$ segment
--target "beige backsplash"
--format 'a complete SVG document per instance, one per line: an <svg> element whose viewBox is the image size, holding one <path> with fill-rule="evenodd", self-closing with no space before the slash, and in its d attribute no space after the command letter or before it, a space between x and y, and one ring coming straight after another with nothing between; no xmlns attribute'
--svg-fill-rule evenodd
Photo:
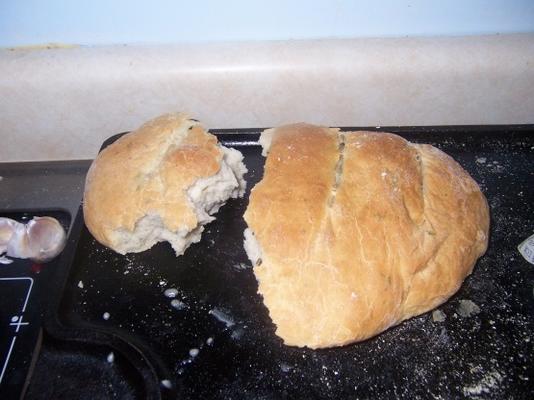
<svg viewBox="0 0 534 400"><path fill-rule="evenodd" d="M122 46L0 50L0 161L79 159L93 158L103 140L116 133L131 130L147 119L162 113L175 110L188 111L210 128L266 127L289 122L302 121L335 126L494 124L534 123L534 34L461 37L406 38L259 42L161 46Z"/></svg>

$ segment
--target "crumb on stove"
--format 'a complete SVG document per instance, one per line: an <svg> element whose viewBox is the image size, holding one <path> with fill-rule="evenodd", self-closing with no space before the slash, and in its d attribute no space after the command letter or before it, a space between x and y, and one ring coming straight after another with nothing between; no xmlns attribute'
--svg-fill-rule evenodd
<svg viewBox="0 0 534 400"><path fill-rule="evenodd" d="M177 296L178 292L179 291L175 288L169 288L164 291L164 295L169 298L175 298Z"/></svg>
<svg viewBox="0 0 534 400"><path fill-rule="evenodd" d="M80 289L83 289L84 287L83 281L80 280L77 285Z"/></svg>
<svg viewBox="0 0 534 400"><path fill-rule="evenodd" d="M197 348L193 348L189 350L189 355L192 357L196 357L199 353L199 349Z"/></svg>
<svg viewBox="0 0 534 400"><path fill-rule="evenodd" d="M253 267L244 263L237 263L239 264L234 264L233 267L237 270L245 270Z"/></svg>
<svg viewBox="0 0 534 400"><path fill-rule="evenodd" d="M442 322L446 320L446 315L443 311L439 310L436 310L432 312L432 320L435 322Z"/></svg>
<svg viewBox="0 0 534 400"><path fill-rule="evenodd" d="M110 352L107 356L106 360L107 360L108 363L113 363L115 358L113 352Z"/></svg>
<svg viewBox="0 0 534 400"><path fill-rule="evenodd" d="M110 316L110 313L108 312L104 312L102 316L103 319L105 320L109 320Z"/></svg>
<svg viewBox="0 0 534 400"><path fill-rule="evenodd" d="M285 373L290 372L293 367L290 365L284 362L280 363L280 369Z"/></svg>
<svg viewBox="0 0 534 400"><path fill-rule="evenodd" d="M459 305L456 310L458 314L462 317L469 317L477 314L481 311L480 310L479 306L474 303L473 301L469 300L460 300Z"/></svg>

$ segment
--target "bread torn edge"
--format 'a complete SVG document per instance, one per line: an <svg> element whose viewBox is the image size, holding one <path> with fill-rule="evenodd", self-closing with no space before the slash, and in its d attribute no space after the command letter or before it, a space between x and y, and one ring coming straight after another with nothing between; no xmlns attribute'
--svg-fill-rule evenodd
<svg viewBox="0 0 534 400"><path fill-rule="evenodd" d="M254 268L255 267L260 266L262 263L263 252L254 232L249 226L243 232L244 236L243 247L249 260L250 260ZM263 148L261 153L263 157L267 157L270 149L276 128L270 128L262 131L258 140L258 144Z"/></svg>
<svg viewBox="0 0 534 400"><path fill-rule="evenodd" d="M191 244L199 242L205 225L215 220L214 214L231 198L243 197L246 189L246 183L244 176L248 171L243 162L243 155L238 151L232 148L228 148L219 143L218 146L222 152L219 171L213 175L198 179L185 190L186 198L197 218L197 226L190 230L186 228L180 228L175 231L170 230L166 227L162 217L156 210L150 211L136 221L133 231L124 228L114 229L113 234L114 250L121 254L146 251L159 242L169 242L178 257L182 255ZM181 144L188 130L200 124L197 121L190 120L192 125L176 130L166 142L166 149L148 169L144 176L149 179L156 173L168 154Z"/></svg>
<svg viewBox="0 0 534 400"><path fill-rule="evenodd" d="M336 162L332 171L333 175L332 184L329 195L326 198L324 204L325 209L319 232L323 229L331 217L339 188L343 181L343 177L345 160L346 132L339 130L339 128L327 128L331 133L336 135L338 156ZM254 231L248 226L244 231L244 237L243 246L247 256L254 267L260 267L265 261L262 247ZM268 156L273 140L275 128L264 130L260 136L258 142L262 147L262 156ZM304 345L287 342L287 338L283 338L285 344L291 346L306 347L314 349L326 346L308 344ZM340 346L347 343L339 343L328 347ZM321 320L317 324L317 330L320 330ZM278 332L278 324L272 320ZM259 283L260 283L258 275L254 274ZM320 237L317 235L316 240L320 241ZM271 310L267 306L270 315ZM321 245L319 242L314 245ZM314 340L318 343L321 341Z"/></svg>
<svg viewBox="0 0 534 400"><path fill-rule="evenodd" d="M271 129L264 130L260 135L258 142L261 145L262 149L262 156L267 157L268 153L269 153L273 138L276 128L269 128Z"/></svg>

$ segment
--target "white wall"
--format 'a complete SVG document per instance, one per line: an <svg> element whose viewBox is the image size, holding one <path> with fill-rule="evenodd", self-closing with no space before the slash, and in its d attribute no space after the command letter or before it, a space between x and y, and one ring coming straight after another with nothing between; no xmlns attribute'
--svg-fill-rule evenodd
<svg viewBox="0 0 534 400"><path fill-rule="evenodd" d="M296 0L292 1L276 0L259 1L245 0L214 0L182 1L160 0L145 1L135 0L105 0L83 1L61 0L0 0L0 46L4 47L48 43L52 42L82 44L159 43L239 40L257 40L380 36L459 35L524 32L534 32L534 0L389 0L383 1L361 0Z"/></svg>

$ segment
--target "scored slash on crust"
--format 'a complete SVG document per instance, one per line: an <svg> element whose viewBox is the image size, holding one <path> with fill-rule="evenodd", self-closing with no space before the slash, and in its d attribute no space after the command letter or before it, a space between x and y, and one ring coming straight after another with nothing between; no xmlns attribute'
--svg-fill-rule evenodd
<svg viewBox="0 0 534 400"><path fill-rule="evenodd" d="M465 277L470 274L476 260L486 251L489 216L487 203L476 182L450 157L429 145L412 144L394 134L369 132L340 132L336 129L303 124L294 124L264 131L259 140L267 159L263 178L252 190L245 216L248 226L244 233L244 248L253 264L261 295L280 336L287 345L315 348L338 346L369 338L404 320L432 309L441 304L457 291Z"/></svg>

